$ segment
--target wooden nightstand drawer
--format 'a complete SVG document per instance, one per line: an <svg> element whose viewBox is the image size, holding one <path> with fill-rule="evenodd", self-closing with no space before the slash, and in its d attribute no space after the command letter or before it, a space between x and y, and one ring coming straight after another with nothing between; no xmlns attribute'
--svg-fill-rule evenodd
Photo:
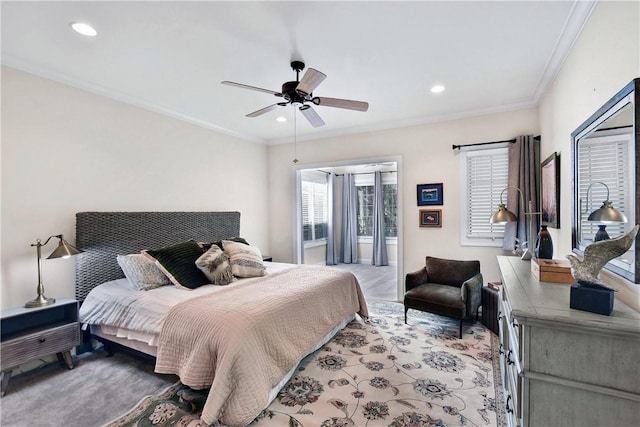
<svg viewBox="0 0 640 427"><path fill-rule="evenodd" d="M80 344L79 323L75 322L33 333L3 342L0 346L0 351L2 355L1 364L1 369L5 370L19 365L25 361L34 359L55 353L67 351Z"/></svg>
<svg viewBox="0 0 640 427"><path fill-rule="evenodd" d="M4 396L11 378L13 369L32 360L56 354L61 362L64 361L68 369L73 369L72 349L80 344L80 329L78 319L78 304L76 300L62 297L52 304L46 306L33 308L15 307L1 311L0 322L0 350L1 356L0 363L3 374L1 386L1 395Z"/></svg>

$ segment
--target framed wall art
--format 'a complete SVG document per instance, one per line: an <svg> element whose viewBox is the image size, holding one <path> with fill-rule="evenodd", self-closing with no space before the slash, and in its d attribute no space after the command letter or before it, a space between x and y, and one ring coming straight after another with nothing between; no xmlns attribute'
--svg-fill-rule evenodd
<svg viewBox="0 0 640 427"><path fill-rule="evenodd" d="M541 202L542 224L552 228L559 228L560 224L559 220L560 202L559 191L560 193L560 170L559 155L555 152L541 163Z"/></svg>
<svg viewBox="0 0 640 427"><path fill-rule="evenodd" d="M421 184L417 185L417 206L438 205L443 205L443 183L435 183L433 184Z"/></svg>
<svg viewBox="0 0 640 427"><path fill-rule="evenodd" d="M419 223L420 227L442 227L442 223L441 212L443 212L439 209L433 210L421 209L419 212L420 217L419 218Z"/></svg>

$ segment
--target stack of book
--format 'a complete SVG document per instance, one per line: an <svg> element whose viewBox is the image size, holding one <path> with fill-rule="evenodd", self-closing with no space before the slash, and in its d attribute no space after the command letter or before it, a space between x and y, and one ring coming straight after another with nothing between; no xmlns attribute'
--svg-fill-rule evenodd
<svg viewBox="0 0 640 427"><path fill-rule="evenodd" d="M488 282L488 286L489 288L494 290L499 291L502 285L502 283L500 282Z"/></svg>

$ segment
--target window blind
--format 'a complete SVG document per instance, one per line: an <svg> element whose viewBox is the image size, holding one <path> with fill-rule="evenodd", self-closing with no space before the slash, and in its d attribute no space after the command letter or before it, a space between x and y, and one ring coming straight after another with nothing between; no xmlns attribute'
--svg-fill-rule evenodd
<svg viewBox="0 0 640 427"><path fill-rule="evenodd" d="M578 151L578 195L580 207L582 240L593 240L599 224L586 221L590 213L600 208L607 197L607 187L598 183L605 183L609 190L609 199L615 208L627 216L631 208L629 199L631 180L629 175L630 163L630 140L627 134L621 135L597 136L583 140ZM625 224L608 224L606 229L611 238L619 237L625 233Z"/></svg>
<svg viewBox="0 0 640 427"><path fill-rule="evenodd" d="M475 239L484 239L491 240L502 239L504 235L504 225L490 224L489 219L498 208L500 201L500 194L507 185L508 173L508 148L503 148L479 150L465 152L463 161L464 183L466 190L463 195L463 216L463 233L467 241Z"/></svg>
<svg viewBox="0 0 640 427"><path fill-rule="evenodd" d="M310 241L327 238L328 205L327 200L328 194L327 183L314 180L307 180L303 178L301 182L302 188L302 211L303 241Z"/></svg>

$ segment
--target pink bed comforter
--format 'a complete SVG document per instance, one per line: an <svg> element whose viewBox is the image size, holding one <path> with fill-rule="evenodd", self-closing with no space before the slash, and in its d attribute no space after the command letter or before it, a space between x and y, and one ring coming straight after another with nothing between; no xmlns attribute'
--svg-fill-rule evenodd
<svg viewBox="0 0 640 427"><path fill-rule="evenodd" d="M229 426L247 426L269 403L269 391L335 326L347 316L356 312L364 317L368 316L366 304L357 280L351 273L331 267L298 266L230 287L221 292L188 300L173 307L162 326L155 370L159 373L177 374L183 383L195 389L211 388L202 415L202 420L209 424L218 421Z"/></svg>

